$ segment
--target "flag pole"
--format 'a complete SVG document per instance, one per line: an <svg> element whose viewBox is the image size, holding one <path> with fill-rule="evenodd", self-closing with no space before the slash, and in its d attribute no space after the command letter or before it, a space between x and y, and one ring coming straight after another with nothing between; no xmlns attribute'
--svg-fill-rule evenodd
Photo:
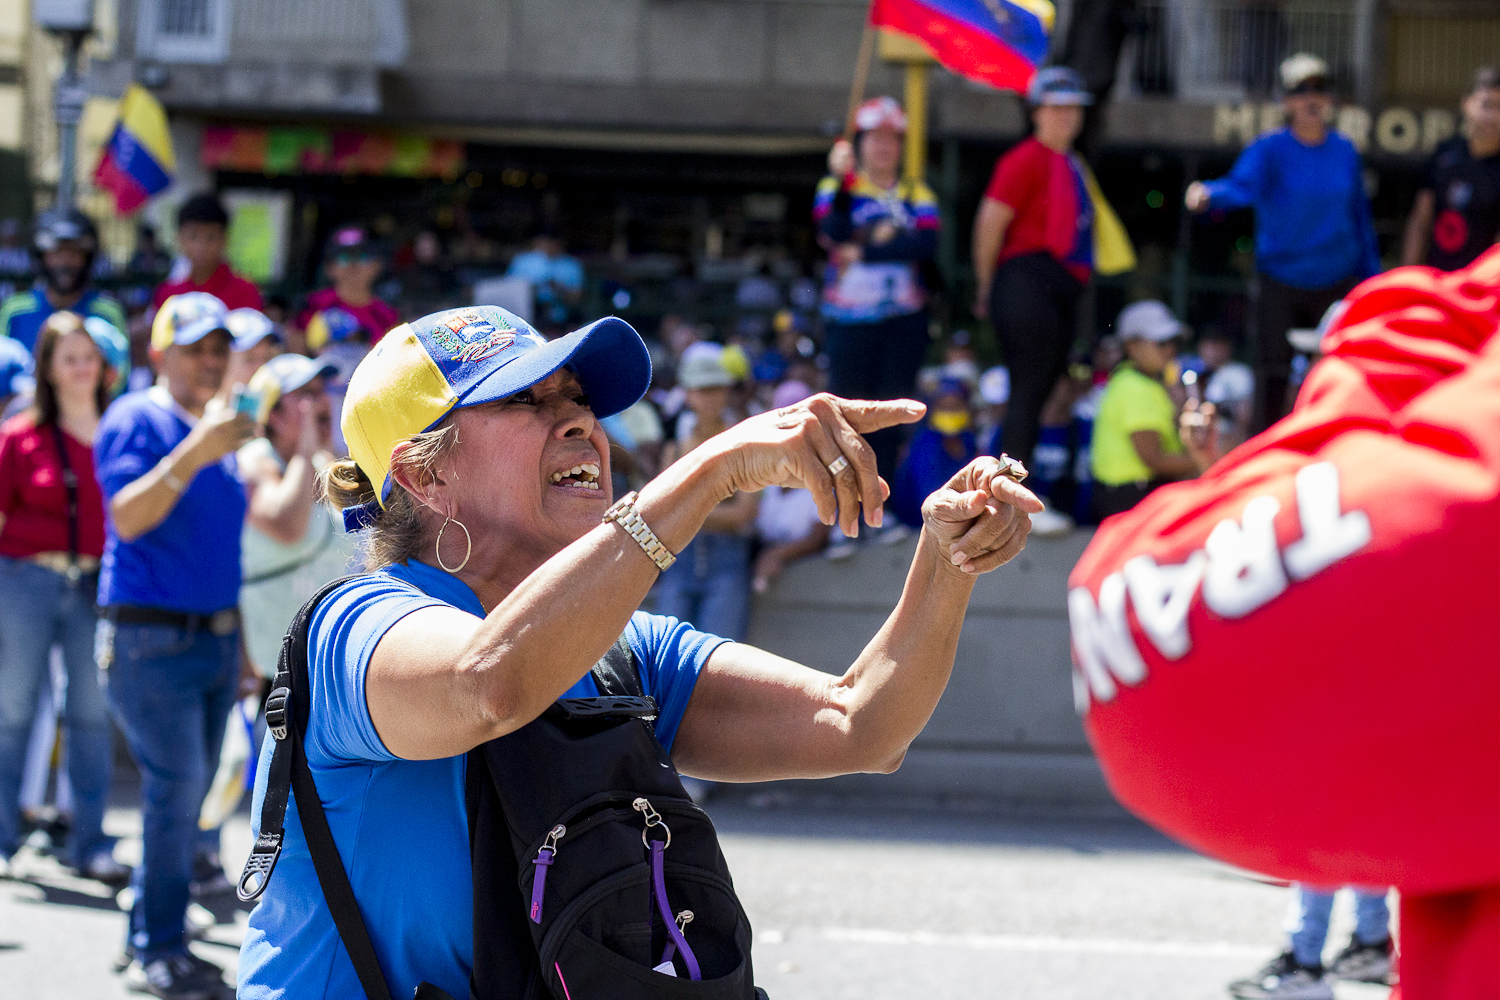
<svg viewBox="0 0 1500 1000"><path fill-rule="evenodd" d="M876 31L867 18L863 30L857 62L851 85L843 135L844 139L852 139L855 132L855 117L859 104L863 101L870 65L874 50Z"/></svg>
<svg viewBox="0 0 1500 1000"><path fill-rule="evenodd" d="M928 89L929 63L912 61L907 63L905 69L905 101L908 124L905 141L904 156L904 173L908 181L923 181L926 172Z"/></svg>

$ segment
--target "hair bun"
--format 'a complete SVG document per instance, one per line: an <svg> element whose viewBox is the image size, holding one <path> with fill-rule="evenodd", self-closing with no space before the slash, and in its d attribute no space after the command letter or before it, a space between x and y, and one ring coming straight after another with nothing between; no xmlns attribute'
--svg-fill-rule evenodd
<svg viewBox="0 0 1500 1000"><path fill-rule="evenodd" d="M332 463L319 474L319 478L323 496L332 505L341 509L368 503L376 499L375 489L367 476L353 459L343 459Z"/></svg>

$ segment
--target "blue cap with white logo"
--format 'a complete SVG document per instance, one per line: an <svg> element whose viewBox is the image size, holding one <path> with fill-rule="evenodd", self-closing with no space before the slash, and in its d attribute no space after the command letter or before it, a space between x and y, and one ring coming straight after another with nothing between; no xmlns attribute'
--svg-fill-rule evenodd
<svg viewBox="0 0 1500 1000"><path fill-rule="evenodd" d="M1027 89L1027 102L1033 106L1060 105L1086 106L1094 104L1094 96L1089 91L1081 75L1071 68L1063 66L1052 66L1038 70L1034 75Z"/></svg>

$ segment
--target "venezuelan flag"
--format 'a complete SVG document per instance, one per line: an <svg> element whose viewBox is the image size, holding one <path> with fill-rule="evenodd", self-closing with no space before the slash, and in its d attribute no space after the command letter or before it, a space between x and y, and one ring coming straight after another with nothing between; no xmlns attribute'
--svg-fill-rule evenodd
<svg viewBox="0 0 1500 1000"><path fill-rule="evenodd" d="M1055 15L1051 0L872 0L870 24L914 37L925 43L940 63L955 73L1000 88L1024 93L1035 71L1046 59Z"/></svg>
<svg viewBox="0 0 1500 1000"><path fill-rule="evenodd" d="M96 186L113 193L118 213L131 213L168 186L175 171L175 159L164 109L152 94L139 84L131 84L123 97L116 126L107 143L93 177Z"/></svg>

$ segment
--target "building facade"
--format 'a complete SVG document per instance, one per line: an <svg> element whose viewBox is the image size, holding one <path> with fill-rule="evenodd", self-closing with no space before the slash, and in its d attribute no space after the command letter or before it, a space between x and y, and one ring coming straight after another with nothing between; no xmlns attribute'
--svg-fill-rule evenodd
<svg viewBox="0 0 1500 1000"><path fill-rule="evenodd" d="M297 288L317 280L317 247L332 226L356 219L374 223L398 242L420 228L435 229L455 253L481 266L496 265L538 225L552 226L614 283L649 285L646 275L736 274L734 260L812 276L817 256L807 212L826 149L842 128L867 5L859 0L105 0L111 37L90 65L91 87L105 102L133 79L153 88L170 112L179 162L179 184L150 211L167 222L175 200L208 185L230 190L274 222L263 277ZM1456 128L1456 103L1475 66L1500 60L1500 12L1491 0L1139 0L1122 5L1129 24L1096 157L1100 179L1141 249L1141 272L1101 294L1163 293L1189 314L1222 311L1249 275L1248 219L1206 230L1178 210L1186 183L1224 171L1241 145L1279 123L1274 68L1291 51L1314 51L1329 60L1344 98L1337 124L1364 150L1388 254L1408 205L1422 156ZM969 222L995 157L1025 132L1024 109L1015 97L969 83L938 69L930 84L929 177L946 213L942 267L954 304L963 300ZM866 91L901 96L901 69L876 61ZM1072 12L1062 0L1057 35L1064 37ZM33 154L33 176L45 186L44 160ZM0 76L0 134L5 130L5 80Z"/></svg>

